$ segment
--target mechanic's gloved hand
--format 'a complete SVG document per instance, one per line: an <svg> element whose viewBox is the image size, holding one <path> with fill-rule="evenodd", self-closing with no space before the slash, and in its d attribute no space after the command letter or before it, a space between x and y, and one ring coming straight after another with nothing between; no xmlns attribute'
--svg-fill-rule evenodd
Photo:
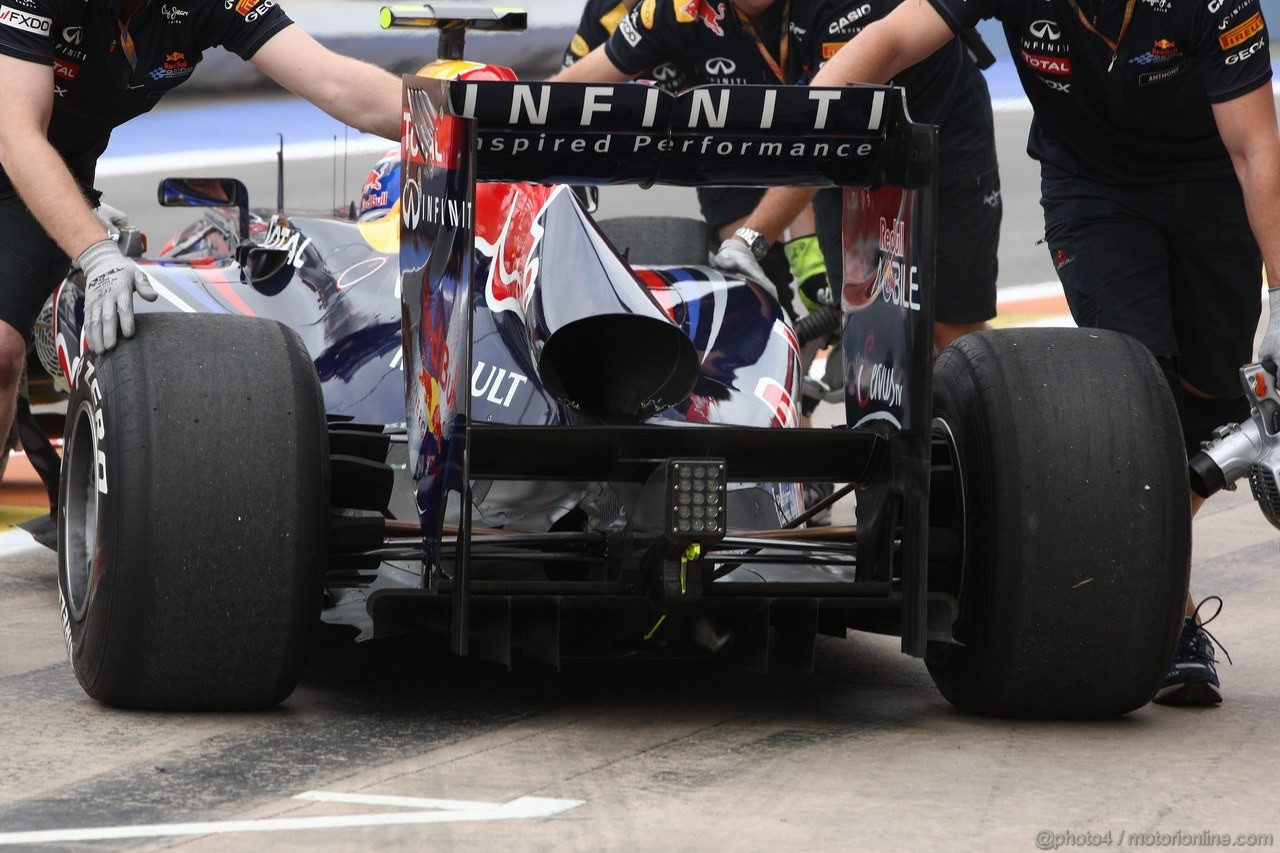
<svg viewBox="0 0 1280 853"><path fill-rule="evenodd" d="M794 279L799 283L799 293L801 301L809 312L831 304L832 298L823 255L816 236L810 235L789 241L783 247Z"/></svg>
<svg viewBox="0 0 1280 853"><path fill-rule="evenodd" d="M1258 349L1258 361L1261 362L1269 358L1275 363L1280 364L1280 286L1273 286L1268 290L1269 310L1269 318L1267 327Z"/></svg>
<svg viewBox="0 0 1280 853"><path fill-rule="evenodd" d="M98 207L93 211L97 216L108 229L114 229L118 231L129 225L129 219L126 213L104 202L100 202Z"/></svg>
<svg viewBox="0 0 1280 853"><path fill-rule="evenodd" d="M723 271L739 273L763 286L777 299L776 289L747 245L737 238L731 237L723 242L718 250L712 257L711 262L714 267Z"/></svg>
<svg viewBox="0 0 1280 853"><path fill-rule="evenodd" d="M114 240L104 239L84 250L76 260L76 266L83 270L86 280L85 325L92 351L100 354L114 347L117 341L117 320L124 337L133 337L135 330L133 307L133 294L135 290L144 300L155 301L157 294L142 271L130 260L124 256Z"/></svg>

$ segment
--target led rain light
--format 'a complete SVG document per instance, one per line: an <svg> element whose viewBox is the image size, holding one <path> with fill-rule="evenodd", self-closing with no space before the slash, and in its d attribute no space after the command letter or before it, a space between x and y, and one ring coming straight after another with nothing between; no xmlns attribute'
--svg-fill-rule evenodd
<svg viewBox="0 0 1280 853"><path fill-rule="evenodd" d="M726 535L726 501L727 491L724 459L671 459L667 461L666 485L668 498L667 537L680 542L714 541Z"/></svg>

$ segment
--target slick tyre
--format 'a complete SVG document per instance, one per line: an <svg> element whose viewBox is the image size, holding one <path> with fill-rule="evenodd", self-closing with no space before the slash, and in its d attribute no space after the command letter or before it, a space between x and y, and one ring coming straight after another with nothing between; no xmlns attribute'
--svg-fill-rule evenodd
<svg viewBox="0 0 1280 853"><path fill-rule="evenodd" d="M708 264L710 241L710 232L703 220L681 217L620 217L596 221L601 230L618 251L624 254L631 265L658 265L699 266Z"/></svg>
<svg viewBox="0 0 1280 853"><path fill-rule="evenodd" d="M942 434L956 459L962 485L964 555L958 583L959 613L953 632L960 645L932 643L926 665L943 696L959 709L981 714L1017 717L1100 718L1129 712L1149 702L1170 662L1180 626L1189 573L1190 527L1187 464L1175 405L1156 361L1138 342L1124 335L1096 330L1024 329L969 334L942 351L935 365L935 436Z"/></svg>
<svg viewBox="0 0 1280 853"><path fill-rule="evenodd" d="M296 333L272 321L241 316L140 314L136 334L103 356L88 355L72 372L58 518L60 603L65 639L76 676L87 694L104 703L123 708L213 710L266 708L284 700L296 686L319 618L328 508L327 436L321 391L313 364Z"/></svg>

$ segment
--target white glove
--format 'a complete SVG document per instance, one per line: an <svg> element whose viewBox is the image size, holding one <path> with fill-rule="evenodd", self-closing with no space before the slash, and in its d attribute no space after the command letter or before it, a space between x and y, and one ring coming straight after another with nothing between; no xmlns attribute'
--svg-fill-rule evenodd
<svg viewBox="0 0 1280 853"><path fill-rule="evenodd" d="M117 317L123 337L133 337L135 330L133 307L133 295L135 291L146 300L155 301L157 294L142 271L130 260L124 256L113 240L105 239L90 246L77 258L76 266L83 271L86 279L85 324L91 350L100 354L114 347L117 341Z"/></svg>
<svg viewBox="0 0 1280 853"><path fill-rule="evenodd" d="M1258 349L1258 362L1270 359L1280 366L1280 287L1272 287L1268 290L1269 308L1269 318L1266 330Z"/></svg>
<svg viewBox="0 0 1280 853"><path fill-rule="evenodd" d="M763 286L776 300L778 295L775 287L763 270L750 248L740 240L732 237L725 240L711 259L712 266L723 271L738 273Z"/></svg>
<svg viewBox="0 0 1280 853"><path fill-rule="evenodd" d="M98 207L94 211L96 215L108 229L114 229L118 231L129 225L129 219L126 213L104 202L100 202Z"/></svg>

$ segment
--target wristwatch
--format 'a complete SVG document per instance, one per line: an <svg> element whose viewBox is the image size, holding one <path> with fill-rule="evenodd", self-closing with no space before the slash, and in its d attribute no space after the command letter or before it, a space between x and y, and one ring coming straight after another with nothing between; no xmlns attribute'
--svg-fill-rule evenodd
<svg viewBox="0 0 1280 853"><path fill-rule="evenodd" d="M744 226L739 228L734 232L734 236L739 238L745 242L752 252L757 261L763 260L770 247L770 242L759 232L755 230Z"/></svg>

